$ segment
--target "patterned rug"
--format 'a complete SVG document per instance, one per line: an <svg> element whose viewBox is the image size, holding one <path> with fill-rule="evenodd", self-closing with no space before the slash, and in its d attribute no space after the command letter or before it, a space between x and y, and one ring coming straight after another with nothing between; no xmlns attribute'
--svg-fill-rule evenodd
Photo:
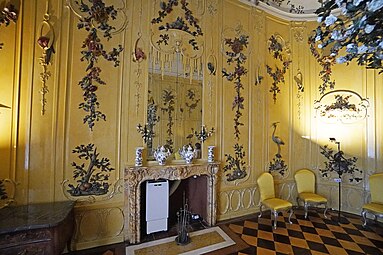
<svg viewBox="0 0 383 255"><path fill-rule="evenodd" d="M309 255L329 254L338 255L362 255L367 254L378 255L383 254L383 229L382 224L371 220L365 229L362 225L362 221L360 216L345 213L341 214L350 222L347 224L343 224L333 221L338 212L332 211L327 214L328 218L324 218L322 211L310 210L308 220L305 219L303 210L296 209L291 219L294 224L288 224L288 214L284 213L279 215L277 223L277 229L273 230L269 212L264 214L261 218L255 217L227 224L231 230L239 235L250 247L233 254L244 255L249 254L253 255L258 254L265 255L274 254L281 255L286 254Z"/></svg>
<svg viewBox="0 0 383 255"><path fill-rule="evenodd" d="M224 248L230 246L235 245L235 242L219 227L214 227L206 229L197 231L189 233L190 239L190 243L183 245L178 245L175 241L175 236L153 241L140 244L127 246L126 251L126 255L147 255L151 254L162 255L174 255L181 254L185 255L198 254L202 254L210 252Z"/></svg>

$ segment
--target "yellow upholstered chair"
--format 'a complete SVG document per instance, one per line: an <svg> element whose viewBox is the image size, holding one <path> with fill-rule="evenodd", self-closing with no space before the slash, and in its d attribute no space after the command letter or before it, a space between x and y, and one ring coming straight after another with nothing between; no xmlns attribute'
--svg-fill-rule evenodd
<svg viewBox="0 0 383 255"><path fill-rule="evenodd" d="M361 213L364 221L363 226L366 226L367 222L366 213L370 213L374 215L374 220L376 220L378 216L383 218L383 173L377 173L379 174L374 174L369 177L370 191L371 195L371 199L370 203L363 205L362 209L362 213Z"/></svg>
<svg viewBox="0 0 383 255"><path fill-rule="evenodd" d="M303 202L305 214L305 218L307 219L308 209L309 206L315 206L324 205L325 207L324 213L324 217L327 218L326 214L327 210L327 199L320 195L316 194L315 187L316 184L315 173L308 169L300 169L295 173L294 177L296 184L298 194L297 201L299 207L300 202Z"/></svg>
<svg viewBox="0 0 383 255"><path fill-rule="evenodd" d="M293 212L292 205L293 204L288 201L275 197L274 182L273 176L269 173L265 172L258 177L257 182L260 194L260 213L258 217L262 217L262 210L264 206L271 210L271 216L274 215L274 230L277 226L277 221L278 213L281 211L289 210L290 212L288 220L291 225L291 217Z"/></svg>

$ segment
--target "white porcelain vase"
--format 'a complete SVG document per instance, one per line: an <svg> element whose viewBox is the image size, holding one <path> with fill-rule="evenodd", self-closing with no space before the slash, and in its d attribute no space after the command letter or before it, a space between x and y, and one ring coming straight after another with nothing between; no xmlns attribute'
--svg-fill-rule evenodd
<svg viewBox="0 0 383 255"><path fill-rule="evenodd" d="M211 163L215 161L214 154L214 152L215 146L208 146L208 162Z"/></svg>
<svg viewBox="0 0 383 255"><path fill-rule="evenodd" d="M169 157L171 153L170 153L169 149L167 149L163 146L162 146L158 148L154 151L154 157L159 164L160 165L165 165L166 163L167 158Z"/></svg>
<svg viewBox="0 0 383 255"><path fill-rule="evenodd" d="M143 152L144 148L142 147L138 147L136 148L135 159L135 166L142 166L143 164Z"/></svg>
<svg viewBox="0 0 383 255"><path fill-rule="evenodd" d="M181 157L181 158L185 160L186 164L191 164L195 156L195 152L191 145L187 145L189 146L183 146L180 150L179 148L179 153Z"/></svg>

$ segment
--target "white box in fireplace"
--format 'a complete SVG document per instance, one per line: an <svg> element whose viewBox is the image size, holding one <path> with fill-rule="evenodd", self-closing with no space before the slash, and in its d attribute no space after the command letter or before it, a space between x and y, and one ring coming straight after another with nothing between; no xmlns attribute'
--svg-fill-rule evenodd
<svg viewBox="0 0 383 255"><path fill-rule="evenodd" d="M169 203L169 184L168 180L163 180L159 181L146 181L146 212L147 230L147 234L160 231L167 231L168 225Z"/></svg>

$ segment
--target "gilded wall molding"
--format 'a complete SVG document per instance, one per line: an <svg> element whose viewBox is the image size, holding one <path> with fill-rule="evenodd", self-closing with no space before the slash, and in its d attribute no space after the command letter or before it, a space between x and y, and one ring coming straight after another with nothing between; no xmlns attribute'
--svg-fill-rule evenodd
<svg viewBox="0 0 383 255"><path fill-rule="evenodd" d="M209 15L214 16L217 14L217 0L208 0L207 3L207 10Z"/></svg>
<svg viewBox="0 0 383 255"><path fill-rule="evenodd" d="M120 239L123 233L123 223L124 219L123 208L116 206L112 206L108 207L105 207L81 209L75 209L75 228L74 235L72 239L72 248L77 250L82 248L86 243L100 242L100 240L116 240ZM114 224L118 222L120 220L120 224ZM114 222L113 225L108 222Z"/></svg>
<svg viewBox="0 0 383 255"><path fill-rule="evenodd" d="M257 208L258 206L259 201L256 201L256 196L257 188L258 187L254 186L252 187L248 187L240 189L237 189L220 192L219 195L220 199L223 200L224 204L224 208L219 211L219 214L222 215L238 212L247 210L253 208ZM245 202L245 195L249 196L246 199L247 201Z"/></svg>

